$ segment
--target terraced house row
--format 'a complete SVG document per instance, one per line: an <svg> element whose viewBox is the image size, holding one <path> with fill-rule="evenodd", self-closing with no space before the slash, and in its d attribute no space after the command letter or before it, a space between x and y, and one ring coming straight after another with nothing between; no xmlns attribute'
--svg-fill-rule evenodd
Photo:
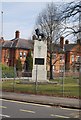
<svg viewBox="0 0 81 120"><path fill-rule="evenodd" d="M59 73L60 72L65 69L65 70L78 71L79 71L80 67L81 59L81 40L77 40L77 42L75 43L69 43L69 40L64 40L64 37L60 37L60 40L59 44L54 44L53 42L52 47L53 54L52 58L53 72ZM13 66L16 65L16 62L18 58L20 58L22 65L23 71L26 71L25 62L27 56L29 51L32 51L31 53L33 57L33 51L34 44L34 40L31 40L20 38L20 33L21 32L17 31L16 30L14 39L10 40L4 40L2 37L0 40L1 45L2 43L1 59L2 64L5 64L9 66ZM49 59L47 56L47 70L48 72L50 67L49 64ZM50 53L48 50L48 55L50 55Z"/></svg>

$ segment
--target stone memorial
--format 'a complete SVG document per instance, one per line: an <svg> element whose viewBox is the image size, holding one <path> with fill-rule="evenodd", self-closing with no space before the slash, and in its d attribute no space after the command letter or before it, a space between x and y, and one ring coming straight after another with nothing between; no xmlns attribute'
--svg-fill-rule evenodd
<svg viewBox="0 0 81 120"><path fill-rule="evenodd" d="M39 82L46 82L47 80L47 73L46 68L47 54L47 41L46 40L42 40L42 37L41 39L39 38L36 40L34 40L34 49L33 64L32 77L32 81L36 82L35 81L37 80Z"/></svg>

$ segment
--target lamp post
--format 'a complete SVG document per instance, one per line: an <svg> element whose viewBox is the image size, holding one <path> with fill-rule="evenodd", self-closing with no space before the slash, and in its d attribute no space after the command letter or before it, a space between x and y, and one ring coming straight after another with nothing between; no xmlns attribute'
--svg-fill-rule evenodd
<svg viewBox="0 0 81 120"><path fill-rule="evenodd" d="M37 76L38 72L37 74L38 70L38 65L36 65L36 76L35 87L35 92L37 95L37 87L38 85Z"/></svg>
<svg viewBox="0 0 81 120"><path fill-rule="evenodd" d="M64 78L65 74L64 76L65 72L65 62L64 64L62 74L62 95L64 98Z"/></svg>
<svg viewBox="0 0 81 120"><path fill-rule="evenodd" d="M15 83L16 71L16 65L14 65L14 74L13 85L13 93L15 89Z"/></svg>
<svg viewBox="0 0 81 120"><path fill-rule="evenodd" d="M3 11L1 11L1 37L3 40Z"/></svg>
<svg viewBox="0 0 81 120"><path fill-rule="evenodd" d="M81 93L81 57L80 55L79 67L79 98L81 98L80 91ZM81 53L80 52L80 54L81 54ZM81 104L80 105L81 107Z"/></svg>
<svg viewBox="0 0 81 120"><path fill-rule="evenodd" d="M62 95L64 98L64 83L65 71L65 54L63 54L63 61L62 74ZM64 49L63 50L64 52Z"/></svg>
<svg viewBox="0 0 81 120"><path fill-rule="evenodd" d="M36 75L35 88L35 93L37 94L38 81L38 63L36 63ZM38 51L40 55L40 52L41 46L38 46ZM41 36L39 34L38 41L41 41ZM35 58L35 60L36 60L36 59Z"/></svg>

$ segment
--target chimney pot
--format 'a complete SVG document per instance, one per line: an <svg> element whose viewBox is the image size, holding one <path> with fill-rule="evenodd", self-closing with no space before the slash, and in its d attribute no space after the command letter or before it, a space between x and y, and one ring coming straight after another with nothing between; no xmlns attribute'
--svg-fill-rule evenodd
<svg viewBox="0 0 81 120"><path fill-rule="evenodd" d="M60 46L63 50L64 41L64 37L62 35L60 38Z"/></svg>
<svg viewBox="0 0 81 120"><path fill-rule="evenodd" d="M77 44L80 44L81 42L81 40L79 38L77 41Z"/></svg>
<svg viewBox="0 0 81 120"><path fill-rule="evenodd" d="M19 33L18 29L15 33L15 38L19 38L20 31Z"/></svg>
<svg viewBox="0 0 81 120"><path fill-rule="evenodd" d="M1 36L0 43L3 43L4 42L4 38L2 37Z"/></svg>
<svg viewBox="0 0 81 120"><path fill-rule="evenodd" d="M3 39L5 38L1 37L2 40L5 40Z"/></svg>
<svg viewBox="0 0 81 120"><path fill-rule="evenodd" d="M69 44L69 41L67 40L66 39L65 44Z"/></svg>

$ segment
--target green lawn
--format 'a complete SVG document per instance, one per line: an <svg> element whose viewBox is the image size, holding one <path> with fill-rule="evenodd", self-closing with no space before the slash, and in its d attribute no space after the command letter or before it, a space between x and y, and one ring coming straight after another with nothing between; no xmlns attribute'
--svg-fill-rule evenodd
<svg viewBox="0 0 81 120"><path fill-rule="evenodd" d="M35 83L31 84L18 84L21 82L18 80L16 80L14 85L14 80L4 81L2 83L2 91L13 91L11 92L15 91L13 92L26 93L40 94L44 95L57 96L63 96L64 94L64 97L74 97L78 98L79 96L79 86L77 80L72 78L73 77L68 77L70 78L65 78L64 81L64 86L63 88L62 79L57 79L52 81L56 81L59 83L57 84L47 84L37 85L37 92L36 89ZM64 91L63 89L64 87Z"/></svg>

